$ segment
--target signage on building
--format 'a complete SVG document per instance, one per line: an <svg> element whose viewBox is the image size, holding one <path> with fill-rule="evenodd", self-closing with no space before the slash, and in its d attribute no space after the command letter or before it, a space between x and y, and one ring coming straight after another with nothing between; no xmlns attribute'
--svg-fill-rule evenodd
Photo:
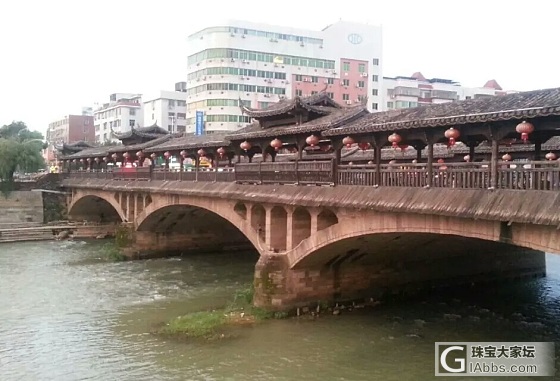
<svg viewBox="0 0 560 381"><path fill-rule="evenodd" d="M203 111L196 111L196 122L195 135L199 136L204 134L204 122Z"/></svg>

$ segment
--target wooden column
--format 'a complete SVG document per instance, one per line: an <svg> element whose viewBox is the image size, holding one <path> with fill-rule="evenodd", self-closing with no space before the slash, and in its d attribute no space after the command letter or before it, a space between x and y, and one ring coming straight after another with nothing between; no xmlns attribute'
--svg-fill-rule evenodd
<svg viewBox="0 0 560 381"><path fill-rule="evenodd" d="M376 144L374 148L374 157L376 168L375 181L375 185L380 187L381 183L381 149L382 147Z"/></svg>
<svg viewBox="0 0 560 381"><path fill-rule="evenodd" d="M533 139L535 148L534 149L534 156L533 160L538 161L542 160L542 137L537 134L536 133Z"/></svg>
<svg viewBox="0 0 560 381"><path fill-rule="evenodd" d="M492 146L491 147L491 163L490 184L491 188L497 188L498 169L499 151L499 141L495 138L494 137L491 141Z"/></svg>
<svg viewBox="0 0 560 381"><path fill-rule="evenodd" d="M434 143L430 140L427 145L428 149L427 166L427 186L432 188L433 184L433 159L434 153L433 149Z"/></svg>
<svg viewBox="0 0 560 381"><path fill-rule="evenodd" d="M469 149L469 153L470 161L473 162L475 161L475 148L477 144L477 142L472 142L471 140L468 145Z"/></svg>

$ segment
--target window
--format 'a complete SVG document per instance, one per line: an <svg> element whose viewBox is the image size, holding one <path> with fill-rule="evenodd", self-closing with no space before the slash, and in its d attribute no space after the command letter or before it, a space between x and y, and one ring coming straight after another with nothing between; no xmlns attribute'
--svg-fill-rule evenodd
<svg viewBox="0 0 560 381"><path fill-rule="evenodd" d="M365 86L365 82L363 81L358 81L358 87L360 88L364 88Z"/></svg>
<svg viewBox="0 0 560 381"><path fill-rule="evenodd" d="M317 91L313 91L312 90L311 95L315 95L319 93Z"/></svg>
<svg viewBox="0 0 560 381"><path fill-rule="evenodd" d="M358 97L358 101L363 102L366 100L366 96L362 95L359 95Z"/></svg>
<svg viewBox="0 0 560 381"><path fill-rule="evenodd" d="M387 102L387 108L389 109L393 109L394 107L394 102Z"/></svg>
<svg viewBox="0 0 560 381"><path fill-rule="evenodd" d="M327 84L334 84L334 78L328 78L327 80Z"/></svg>
<svg viewBox="0 0 560 381"><path fill-rule="evenodd" d="M372 81L374 82L378 82L378 75L372 75Z"/></svg>
<svg viewBox="0 0 560 381"><path fill-rule="evenodd" d="M372 89L372 95L374 96L378 96L378 89Z"/></svg>
<svg viewBox="0 0 560 381"><path fill-rule="evenodd" d="M334 93L330 92L327 92L327 96L332 99L334 98Z"/></svg>
<svg viewBox="0 0 560 381"><path fill-rule="evenodd" d="M378 103L372 103L372 110L378 110Z"/></svg>
<svg viewBox="0 0 560 381"><path fill-rule="evenodd" d="M348 86L350 85L350 81L347 79L343 79L343 86Z"/></svg>
<svg viewBox="0 0 560 381"><path fill-rule="evenodd" d="M349 94L344 94L343 93L342 98L344 101L350 100L350 98Z"/></svg>
<svg viewBox="0 0 560 381"><path fill-rule="evenodd" d="M180 119L185 119L186 117L186 113L177 113L177 118Z"/></svg>
<svg viewBox="0 0 560 381"><path fill-rule="evenodd" d="M299 82L303 81L303 76L301 75L296 75L295 78L296 81L301 81Z"/></svg>
<svg viewBox="0 0 560 381"><path fill-rule="evenodd" d="M298 90L300 89L296 90L296 96L302 96L303 94L302 90Z"/></svg>
<svg viewBox="0 0 560 381"><path fill-rule="evenodd" d="M129 125L130 127L134 127L135 125L135 120L131 119L130 121L129 119Z"/></svg>
<svg viewBox="0 0 560 381"><path fill-rule="evenodd" d="M372 62L374 66L378 66L379 64L379 59L377 58L373 58Z"/></svg>
<svg viewBox="0 0 560 381"><path fill-rule="evenodd" d="M350 71L350 63L348 62L343 62L343 71L347 72Z"/></svg>
<svg viewBox="0 0 560 381"><path fill-rule="evenodd" d="M318 77L316 76L312 76L311 78L311 82L316 83L318 82Z"/></svg>
<svg viewBox="0 0 560 381"><path fill-rule="evenodd" d="M366 65L362 63L360 63L359 66L359 73L365 73L366 71Z"/></svg>
<svg viewBox="0 0 560 381"><path fill-rule="evenodd" d="M129 109L129 115L135 115L136 114L135 111L137 110L133 109Z"/></svg>
<svg viewBox="0 0 560 381"><path fill-rule="evenodd" d="M258 108L261 109L265 109L269 107L270 103L268 102L258 102Z"/></svg>

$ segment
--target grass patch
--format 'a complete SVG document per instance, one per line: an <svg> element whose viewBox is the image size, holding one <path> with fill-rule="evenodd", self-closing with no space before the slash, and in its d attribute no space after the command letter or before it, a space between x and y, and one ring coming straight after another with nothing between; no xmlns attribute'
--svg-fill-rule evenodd
<svg viewBox="0 0 560 381"><path fill-rule="evenodd" d="M211 339L228 337L226 334L228 328L237 326L250 325L269 319L279 319L288 317L288 313L272 312L253 306L254 289L252 285L236 291L232 301L223 308L210 311L203 311L190 313L186 315L178 317L172 320L160 330L160 334L182 337Z"/></svg>
<svg viewBox="0 0 560 381"><path fill-rule="evenodd" d="M108 261L115 262L123 261L127 258L122 254L121 250L115 243L111 242L112 243L107 243L102 246L102 248L103 258Z"/></svg>

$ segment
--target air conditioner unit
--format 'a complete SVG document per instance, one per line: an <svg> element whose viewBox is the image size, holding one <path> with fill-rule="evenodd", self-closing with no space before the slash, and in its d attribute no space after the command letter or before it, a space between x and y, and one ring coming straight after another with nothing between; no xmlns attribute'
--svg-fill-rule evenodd
<svg viewBox="0 0 560 381"><path fill-rule="evenodd" d="M233 58L231 58L231 62L235 62L235 59Z"/></svg>
<svg viewBox="0 0 560 381"><path fill-rule="evenodd" d="M231 37L235 37L235 34L233 33L230 34Z"/></svg>
<svg viewBox="0 0 560 381"><path fill-rule="evenodd" d="M349 105L353 104L352 103L351 100L346 100L346 104Z"/></svg>
<svg viewBox="0 0 560 381"><path fill-rule="evenodd" d="M300 44L301 47L304 47L305 45L302 41Z"/></svg>
<svg viewBox="0 0 560 381"><path fill-rule="evenodd" d="M362 77L366 77L369 75L366 73L362 73L361 77L362 75Z"/></svg>
<svg viewBox="0 0 560 381"><path fill-rule="evenodd" d="M360 88L359 84L356 84L356 88Z"/></svg>
<svg viewBox="0 0 560 381"><path fill-rule="evenodd" d="M241 61L244 63L248 63L248 61L244 59Z"/></svg>
<svg viewBox="0 0 560 381"><path fill-rule="evenodd" d="M242 35L241 38L246 38L246 36L244 35Z"/></svg>
<svg viewBox="0 0 560 381"><path fill-rule="evenodd" d="M287 84L291 83L287 80L284 82Z"/></svg>

